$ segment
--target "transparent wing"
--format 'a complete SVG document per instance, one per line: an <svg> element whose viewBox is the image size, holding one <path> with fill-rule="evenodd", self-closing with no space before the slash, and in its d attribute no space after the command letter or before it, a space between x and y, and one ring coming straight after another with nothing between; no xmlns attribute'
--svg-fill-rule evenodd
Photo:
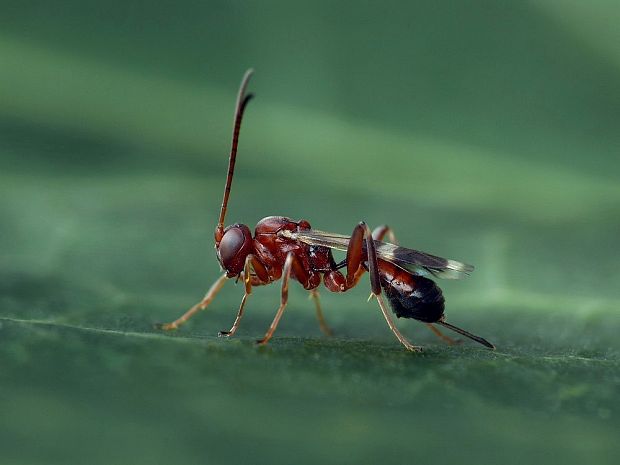
<svg viewBox="0 0 620 465"><path fill-rule="evenodd" d="M377 249L377 253L380 258L391 262L415 274L424 275L429 274L435 277L446 279L462 279L468 276L475 268L471 265L467 264L451 259L447 259L411 249L384 242L376 241Z"/></svg>
<svg viewBox="0 0 620 465"><path fill-rule="evenodd" d="M425 276L430 276L445 279L461 279L467 276L474 270L473 266L453 260L447 259L393 244L374 240L378 257L415 274ZM283 231L282 234L286 237L303 242L310 245L324 246L338 250L347 251L350 236L316 230L306 230L297 232Z"/></svg>

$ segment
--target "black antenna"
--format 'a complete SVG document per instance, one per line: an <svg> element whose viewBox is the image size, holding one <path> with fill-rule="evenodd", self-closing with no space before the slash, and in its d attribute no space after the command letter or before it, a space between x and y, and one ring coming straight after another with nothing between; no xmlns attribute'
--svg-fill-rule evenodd
<svg viewBox="0 0 620 465"><path fill-rule="evenodd" d="M244 110L248 102L254 96L251 93L246 95L245 92L250 79L255 70L249 68L244 75L239 89L236 106L233 129L232 144L229 160L228 172L226 182L219 220L216 229L216 241L219 242L224 228L224 223L234 172L240 128Z"/></svg>

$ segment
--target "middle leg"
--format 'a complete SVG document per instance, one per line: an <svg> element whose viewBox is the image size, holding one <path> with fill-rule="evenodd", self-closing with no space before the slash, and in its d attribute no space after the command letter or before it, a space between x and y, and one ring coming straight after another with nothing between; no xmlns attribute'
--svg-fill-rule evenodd
<svg viewBox="0 0 620 465"><path fill-rule="evenodd" d="M314 301L316 312L317 319L321 330L326 336L332 336L333 332L325 320L319 298L319 293L317 289L311 289L310 292L310 298Z"/></svg>
<svg viewBox="0 0 620 465"><path fill-rule="evenodd" d="M274 318L264 337L256 342L257 344L262 345L266 344L272 337L278 325L288 302L288 289L291 273L294 273L295 278L301 282L304 288L309 281L310 277L308 273L303 267L293 252L289 252L286 258L282 273L281 298L281 302Z"/></svg>

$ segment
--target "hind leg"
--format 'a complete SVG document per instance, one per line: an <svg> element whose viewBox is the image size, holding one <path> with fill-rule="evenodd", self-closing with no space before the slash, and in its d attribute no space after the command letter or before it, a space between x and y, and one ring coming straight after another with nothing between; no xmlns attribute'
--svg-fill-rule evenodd
<svg viewBox="0 0 620 465"><path fill-rule="evenodd" d="M454 339L450 337L445 335L437 328L430 323L426 323L427 327L439 338L445 342L450 345L460 344L463 342L459 339Z"/></svg>
<svg viewBox="0 0 620 465"><path fill-rule="evenodd" d="M360 222L355 228L351 238L347 252L347 269L349 275L352 268L354 270L356 265L362 267L363 245L364 241L366 245L368 269L370 277L372 295L377 301L388 326L399 341L407 350L420 352L421 348L413 345L402 335L396 326L382 297L381 285L378 265L378 261L373 237L368 227L364 222ZM353 263L348 262L351 257Z"/></svg>
<svg viewBox="0 0 620 465"><path fill-rule="evenodd" d="M382 225L375 228L372 233L373 240L383 241L384 237L387 235L390 243L397 245L399 244L392 229L387 225Z"/></svg>

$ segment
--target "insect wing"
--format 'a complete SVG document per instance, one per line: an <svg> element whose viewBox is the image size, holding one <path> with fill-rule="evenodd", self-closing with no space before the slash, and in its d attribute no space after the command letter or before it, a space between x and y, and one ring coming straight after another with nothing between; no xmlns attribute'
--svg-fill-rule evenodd
<svg viewBox="0 0 620 465"><path fill-rule="evenodd" d="M430 275L442 279L462 279L466 277L474 270L474 266L457 261L440 257L388 243L375 241L377 248L377 255L383 259L389 261L402 268L415 274L426 276Z"/></svg>
<svg viewBox="0 0 620 465"><path fill-rule="evenodd" d="M338 250L346 251L348 247L350 236L333 233L330 233L317 230L304 230L296 232L286 231L282 231L283 235L286 237L303 242L310 245L321 246L332 248Z"/></svg>
<svg viewBox="0 0 620 465"><path fill-rule="evenodd" d="M473 266L453 260L447 259L393 244L374 240L378 257L394 264L412 273L424 276L430 276L445 279L461 279L467 276L474 270ZM346 252L349 242L350 236L316 230L306 230L295 232L286 231L286 236L292 239L298 240L307 244L327 247Z"/></svg>

